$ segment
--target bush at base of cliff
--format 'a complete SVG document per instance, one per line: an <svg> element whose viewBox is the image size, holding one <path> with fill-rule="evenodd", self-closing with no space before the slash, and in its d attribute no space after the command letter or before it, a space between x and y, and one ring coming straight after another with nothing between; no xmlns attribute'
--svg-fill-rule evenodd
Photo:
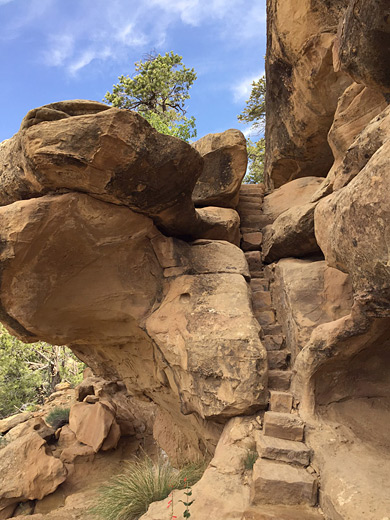
<svg viewBox="0 0 390 520"><path fill-rule="evenodd" d="M196 483L201 477L205 469L205 462L187 464L179 470L174 469L169 463L161 458L156 462L146 456L141 460L129 462L124 473L115 477L105 486L101 488L98 503L92 508L91 512L97 518L104 520L137 520L147 511L150 503L166 499L173 489L183 489Z"/></svg>

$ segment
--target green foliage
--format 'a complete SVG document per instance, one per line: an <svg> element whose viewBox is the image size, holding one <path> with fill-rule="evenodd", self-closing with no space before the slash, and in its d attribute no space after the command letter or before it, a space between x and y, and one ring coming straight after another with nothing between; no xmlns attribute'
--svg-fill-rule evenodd
<svg viewBox="0 0 390 520"><path fill-rule="evenodd" d="M69 420L70 409L68 408L55 407L54 409L50 411L46 418L46 422L55 429L57 429L70 421Z"/></svg>
<svg viewBox="0 0 390 520"><path fill-rule="evenodd" d="M186 111L185 102L190 98L189 90L196 79L195 71L184 66L181 56L171 52L163 55L150 55L143 61L141 60L135 63L135 70L137 74L132 77L121 75L117 84L113 85L113 91L106 93L104 101L118 108L124 108L137 111L155 128L162 133L175 136L185 140L196 137L195 122L194 117L189 118L185 117Z"/></svg>
<svg viewBox="0 0 390 520"><path fill-rule="evenodd" d="M251 123L253 131L259 133L264 130L265 120L265 104L266 82L264 74L260 79L252 83L252 90L249 98L246 102L246 106L238 117L239 121L246 124ZM249 166L247 174L244 179L244 183L254 184L263 182L264 178L265 138L259 138L256 142L247 137L247 145Z"/></svg>
<svg viewBox="0 0 390 520"><path fill-rule="evenodd" d="M252 128L256 131L263 131L265 120L265 103L266 83L265 74L259 80L252 82L252 90L249 98L246 102L246 106L238 117L238 120L243 123L252 123Z"/></svg>
<svg viewBox="0 0 390 520"><path fill-rule="evenodd" d="M8 443L7 439L4 438L3 435L0 434L0 450L5 447L6 447Z"/></svg>
<svg viewBox="0 0 390 520"><path fill-rule="evenodd" d="M84 366L66 347L52 346L42 342L31 344L25 344L8 333L0 323L0 419L28 408L39 402L53 391L56 384L62 381L66 381L76 385L82 378L82 373Z"/></svg>
<svg viewBox="0 0 390 520"><path fill-rule="evenodd" d="M251 184L255 184L263 182L264 178L264 170L265 148L265 138L260 138L256 143L249 138L247 138L247 147L249 166L249 170L244 178L244 183Z"/></svg>
<svg viewBox="0 0 390 520"><path fill-rule="evenodd" d="M257 452L252 450L248 450L247 453L247 454L244 460L244 466L246 470L252 470L254 465L258 458L258 454Z"/></svg>
<svg viewBox="0 0 390 520"><path fill-rule="evenodd" d="M149 123L149 124L159 132L166 135L177 137L188 142L190 139L195 138L197 134L195 124L196 126L195 118L192 116L191 118L187 118L178 114L174 115L172 111L169 111L164 113L148 112L142 112L141 114Z"/></svg>
<svg viewBox="0 0 390 520"><path fill-rule="evenodd" d="M177 471L166 461L159 459L156 463L146 455L144 458L129 462L123 474L115 477L105 486L101 490L98 501L91 511L96 517L105 520L137 520L145 513L152 502L166 499L173 489L182 489L197 482L203 474L205 467L204 463L187 465Z"/></svg>

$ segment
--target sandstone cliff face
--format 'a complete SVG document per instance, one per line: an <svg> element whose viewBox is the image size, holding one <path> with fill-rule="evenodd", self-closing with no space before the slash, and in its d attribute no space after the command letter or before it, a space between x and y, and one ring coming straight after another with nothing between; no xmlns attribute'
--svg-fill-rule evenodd
<svg viewBox="0 0 390 520"><path fill-rule="evenodd" d="M386 518L390 505L381 490L386 478L380 467L390 468L389 447L384 425L389 419L389 329L390 303L388 233L389 116L388 95L389 21L389 3L352 0L343 2L303 2L296 6L286 1L269 0L268 5L267 126L267 186L283 186L265 198L264 213L275 214L265 229L263 252L270 265L274 305L294 361L292 389L301 415L308 422L307 439L314 452L312 464L321 475L320 501L326 517L331 519ZM312 192L309 200L296 204L283 204L295 191L296 177L314 176L326 177ZM277 201L280 189L286 194L282 199L283 211L279 214L273 210L273 200ZM303 73L302 66L310 49L316 51L310 60L311 73ZM311 110L315 99L317 111ZM319 61L320 53L327 58Z"/></svg>

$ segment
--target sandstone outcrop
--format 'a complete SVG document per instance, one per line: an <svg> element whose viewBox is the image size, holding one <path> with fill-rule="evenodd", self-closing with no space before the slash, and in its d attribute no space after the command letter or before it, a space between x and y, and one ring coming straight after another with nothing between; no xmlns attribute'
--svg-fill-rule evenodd
<svg viewBox="0 0 390 520"><path fill-rule="evenodd" d="M246 139L240 130L231 129L219 134L209 134L194 143L193 146L204 159L204 163L203 170L195 186L193 193L193 200L197 206L217 206L231 208L236 208L238 201L238 194L242 180L246 172L247 164Z"/></svg>
<svg viewBox="0 0 390 520"><path fill-rule="evenodd" d="M0 511L14 504L16 506L19 502L36 499L40 499L52 492L66 479L67 472L62 462L46 452L47 443L38 433L31 432L15 440L0 451Z"/></svg>

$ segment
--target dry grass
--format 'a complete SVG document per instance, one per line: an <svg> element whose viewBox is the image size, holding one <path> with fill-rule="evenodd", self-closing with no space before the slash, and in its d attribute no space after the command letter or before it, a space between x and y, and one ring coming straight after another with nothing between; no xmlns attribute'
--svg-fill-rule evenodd
<svg viewBox="0 0 390 520"><path fill-rule="evenodd" d="M144 458L129 462L123 474L115 477L105 486L100 491L100 497L97 504L90 511L98 518L106 520L138 520L147 510L151 503L165 499L173 489L182 489L186 487L185 478L190 486L196 483L201 477L205 469L205 462L188 464L179 470L174 469L168 462L161 459L156 462L146 456Z"/></svg>

